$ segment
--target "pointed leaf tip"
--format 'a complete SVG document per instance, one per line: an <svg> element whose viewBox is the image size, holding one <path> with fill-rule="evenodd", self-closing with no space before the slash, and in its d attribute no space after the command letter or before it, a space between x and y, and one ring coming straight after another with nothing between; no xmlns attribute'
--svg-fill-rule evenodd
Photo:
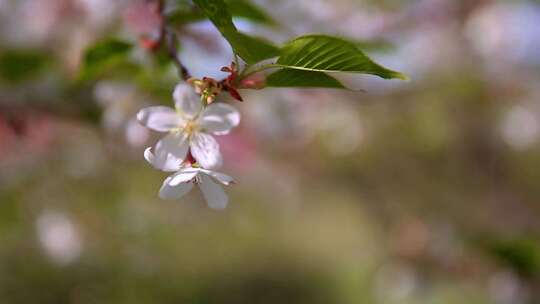
<svg viewBox="0 0 540 304"><path fill-rule="evenodd" d="M385 79L400 79L405 80L409 78L401 73L386 68L378 64L372 60L359 49L355 43L341 38L325 35L308 35L298 37L286 43L276 64L286 68L325 72L345 72L367 74L375 75Z"/></svg>

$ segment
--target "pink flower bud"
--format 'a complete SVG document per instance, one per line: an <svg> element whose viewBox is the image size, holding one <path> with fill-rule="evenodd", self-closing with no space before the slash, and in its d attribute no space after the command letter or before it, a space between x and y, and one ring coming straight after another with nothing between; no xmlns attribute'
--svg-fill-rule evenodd
<svg viewBox="0 0 540 304"><path fill-rule="evenodd" d="M239 88L244 89L257 89L255 90L263 89L266 85L266 79L264 75L262 74L256 74L254 75L249 77L242 80Z"/></svg>

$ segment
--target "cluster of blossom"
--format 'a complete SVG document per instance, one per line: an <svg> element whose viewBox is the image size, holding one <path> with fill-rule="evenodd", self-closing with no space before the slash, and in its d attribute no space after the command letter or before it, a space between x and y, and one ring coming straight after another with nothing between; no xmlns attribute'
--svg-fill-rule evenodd
<svg viewBox="0 0 540 304"><path fill-rule="evenodd" d="M240 113L233 107L227 104L214 102L214 98L209 98L207 90L201 90L196 81L189 81L177 85L173 93L175 108L163 106L153 106L142 109L137 114L138 121L149 129L167 134L152 147L147 148L144 153L144 157L154 168L166 172L175 172L166 178L159 192L159 196L163 199L178 199L186 194L192 189L194 184L198 185L209 207L216 209L224 209L228 203L228 197L221 185L231 185L234 181L230 176L214 171L222 165L222 158L218 143L212 135L225 135L240 123Z"/></svg>

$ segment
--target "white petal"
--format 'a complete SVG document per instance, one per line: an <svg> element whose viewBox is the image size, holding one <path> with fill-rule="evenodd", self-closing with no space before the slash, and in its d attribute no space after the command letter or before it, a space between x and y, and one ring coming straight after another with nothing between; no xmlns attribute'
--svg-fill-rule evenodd
<svg viewBox="0 0 540 304"><path fill-rule="evenodd" d="M227 206L228 202L228 197L222 187L214 182L212 180L208 175L201 175L201 181L199 185L203 195L206 200L209 207L215 209L223 209Z"/></svg>
<svg viewBox="0 0 540 304"><path fill-rule="evenodd" d="M201 127L207 131L214 134L219 135L227 134L230 130L238 125L240 121L240 113L233 107L227 104L221 103L214 103L205 108L199 121Z"/></svg>
<svg viewBox="0 0 540 304"><path fill-rule="evenodd" d="M145 149L144 153L144 157L147 162L151 164L153 164L155 161L155 157L153 153L152 154L151 149L153 148L149 147Z"/></svg>
<svg viewBox="0 0 540 304"><path fill-rule="evenodd" d="M182 183L186 183L192 180L199 173L199 169L193 168L188 168L186 169L182 169L173 175L171 176L171 180L169 181L169 185L172 186L176 186Z"/></svg>
<svg viewBox="0 0 540 304"><path fill-rule="evenodd" d="M177 127L181 124L183 120L174 109L168 107L162 106L154 106L152 107L148 107L141 110L137 113L137 118L140 123L145 126L156 131L161 132L167 132L172 129Z"/></svg>
<svg viewBox="0 0 540 304"><path fill-rule="evenodd" d="M203 133L198 132L193 134L190 145L192 155L199 164L201 166L206 169L210 169L215 168L221 166L222 160L221 154L219 149L219 145L215 139L211 135Z"/></svg>
<svg viewBox="0 0 540 304"><path fill-rule="evenodd" d="M200 169L200 173L201 172L210 176L220 183L224 185L229 185L234 183L234 179L232 177L222 173L204 169Z"/></svg>
<svg viewBox="0 0 540 304"><path fill-rule="evenodd" d="M187 154L189 147L188 141L183 133L177 134L171 133L160 140L156 145L153 154L148 148L145 152L145 159L155 168L164 171L170 172L179 170Z"/></svg>
<svg viewBox="0 0 540 304"><path fill-rule="evenodd" d="M193 188L193 184L191 183L184 183L174 186L172 186L169 184L173 176L171 176L164 180L161 188L159 192L159 196L161 199L170 200L178 199L185 195L186 194Z"/></svg>
<svg viewBox="0 0 540 304"><path fill-rule="evenodd" d="M191 86L185 83L179 83L175 88L173 93L173 97L175 101L175 105L176 109L188 118L192 118L196 116L201 111L202 107L202 103L199 97Z"/></svg>

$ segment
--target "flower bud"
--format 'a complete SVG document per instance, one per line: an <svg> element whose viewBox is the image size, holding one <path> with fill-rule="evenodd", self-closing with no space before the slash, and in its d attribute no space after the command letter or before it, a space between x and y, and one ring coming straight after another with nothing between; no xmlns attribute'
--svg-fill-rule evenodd
<svg viewBox="0 0 540 304"><path fill-rule="evenodd" d="M266 85L266 77L262 74L256 74L242 80L240 84L239 88L244 89L253 89L258 90L263 89Z"/></svg>

